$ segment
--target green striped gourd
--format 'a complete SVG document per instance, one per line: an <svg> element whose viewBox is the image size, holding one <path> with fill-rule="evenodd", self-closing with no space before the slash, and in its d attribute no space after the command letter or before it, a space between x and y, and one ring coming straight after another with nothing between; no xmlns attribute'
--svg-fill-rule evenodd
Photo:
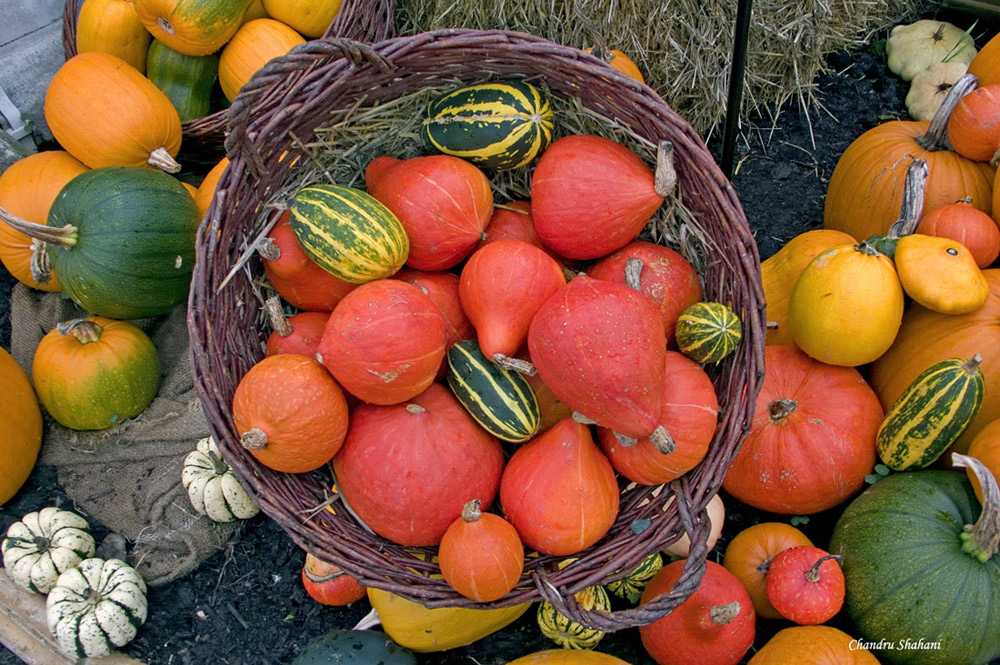
<svg viewBox="0 0 1000 665"><path fill-rule="evenodd" d="M561 647L565 649L590 650L596 646L606 633L574 621L560 612L546 600L539 605L537 613L537 622L542 633ZM611 611L611 603L607 592L603 586L595 585L584 589L575 594L574 598L579 605L587 610Z"/></svg>
<svg viewBox="0 0 1000 665"><path fill-rule="evenodd" d="M980 364L982 357L977 353L971 359L951 358L933 364L916 377L887 412L876 437L877 450L882 462L895 471L923 469L940 457L977 415L983 399L985 383Z"/></svg>
<svg viewBox="0 0 1000 665"><path fill-rule="evenodd" d="M535 394L526 378L516 371L509 371L501 368L486 358L476 340L463 340L454 344L447 353L447 382L457 399L481 426L495 436L503 440L516 443L526 441L538 431L541 421L540 408Z"/></svg>
<svg viewBox="0 0 1000 665"><path fill-rule="evenodd" d="M733 352L742 339L742 325L739 318L732 309L718 302L698 302L684 310L679 317L675 326L675 338L680 352L699 363L717 363Z"/></svg>
<svg viewBox="0 0 1000 665"><path fill-rule="evenodd" d="M647 584L663 567L663 560L660 552L653 552L640 562L638 566L623 578L609 583L607 587L609 592L634 604L638 603Z"/></svg>
<svg viewBox="0 0 1000 665"><path fill-rule="evenodd" d="M350 283L359 284L391 276L401 268L408 256L410 244L403 226L391 211L370 195L358 189L330 184L318 184L303 188L293 198L290 209L290 218L293 231L304 251L312 260L336 277Z"/></svg>
<svg viewBox="0 0 1000 665"><path fill-rule="evenodd" d="M464 158L486 169L511 169L528 164L544 150L551 140L554 126L552 107L546 94L534 86L521 81L499 81L468 86L443 95L428 106L421 130L421 135L428 150Z"/></svg>

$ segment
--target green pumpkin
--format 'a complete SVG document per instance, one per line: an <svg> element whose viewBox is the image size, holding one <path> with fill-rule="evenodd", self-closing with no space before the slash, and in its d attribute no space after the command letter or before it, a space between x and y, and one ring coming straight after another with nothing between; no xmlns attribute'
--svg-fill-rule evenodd
<svg viewBox="0 0 1000 665"><path fill-rule="evenodd" d="M992 476L975 460L955 454L956 464L968 464L976 470L985 491L982 509L964 472L927 470L889 476L869 488L849 505L835 526L829 551L841 555L846 585L846 608L857 629L857 637L885 648L878 649L883 662L904 665L982 665L1000 656L1000 557L996 556L1000 533L1000 493ZM922 643L934 648L914 648Z"/></svg>
<svg viewBox="0 0 1000 665"><path fill-rule="evenodd" d="M372 665L378 663L384 665L417 665L416 657L411 651L396 644L385 633L367 630L346 630L334 629L312 639L293 661L290 665Z"/></svg>
<svg viewBox="0 0 1000 665"><path fill-rule="evenodd" d="M0 220L31 237L45 242L47 259L63 287L63 293L89 312L114 319L133 319L157 316L186 301L195 257L195 239L200 217L192 197L177 179L161 171L132 167L106 167L85 172L72 179L58 194L50 210L46 226L26 222L0 209Z"/></svg>
<svg viewBox="0 0 1000 665"><path fill-rule="evenodd" d="M214 54L203 56L191 56L175 51L158 40L153 39L147 52L147 68L146 75L167 97L176 109L182 122L204 117L211 112L213 89L218 77L219 56Z"/></svg>

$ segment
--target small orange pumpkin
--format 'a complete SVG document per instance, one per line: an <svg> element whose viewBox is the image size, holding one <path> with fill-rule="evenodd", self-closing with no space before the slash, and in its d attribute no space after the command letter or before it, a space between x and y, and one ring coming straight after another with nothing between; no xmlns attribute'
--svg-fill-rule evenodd
<svg viewBox="0 0 1000 665"><path fill-rule="evenodd" d="M228 100L232 101L250 78L270 60L285 54L295 46L305 43L305 39L294 30L280 21L268 18L263 18L250 21L241 26L222 51L219 62L219 83Z"/></svg>
<svg viewBox="0 0 1000 665"><path fill-rule="evenodd" d="M971 205L971 201L965 199L938 208L922 216L916 228L915 233L952 239L963 244L971 253L977 265L981 268L989 267L1000 255L1000 229L992 217Z"/></svg>
<svg viewBox="0 0 1000 665"><path fill-rule="evenodd" d="M309 596L321 604L332 606L346 606L367 596L367 588L359 583L357 579L346 573L337 566L325 562L307 551L302 571L302 583Z"/></svg>
<svg viewBox="0 0 1000 665"><path fill-rule="evenodd" d="M461 516L452 523L442 538L439 548L439 563L443 577L456 591L471 599L484 602L492 602L506 595L519 582L524 564L524 549L516 529L506 520L498 515L480 512L480 500L474 499L465 504Z"/></svg>
<svg viewBox="0 0 1000 665"><path fill-rule="evenodd" d="M967 455L977 459L986 466L989 471L993 473L994 477L1000 478L1000 419L989 422L974 438L968 449ZM982 487L974 471L967 467L966 472L976 494L981 503L983 499Z"/></svg>
<svg viewBox="0 0 1000 665"><path fill-rule="evenodd" d="M969 250L960 243L951 239L919 234L912 234L900 238L896 246L894 261L899 280L904 290L914 301L931 310L947 314L961 314L975 311L984 305L990 294L989 285Z"/></svg>
<svg viewBox="0 0 1000 665"><path fill-rule="evenodd" d="M28 478L33 468L39 452L42 438L42 417L37 398L28 377L9 353L0 346L0 382L4 386L3 395L0 399L0 507L13 497Z"/></svg>
<svg viewBox="0 0 1000 665"><path fill-rule="evenodd" d="M277 471L299 473L313 470L330 461L340 448L347 433L348 407L341 387L316 360L297 354L279 354L266 357L251 368L238 384L233 400L234 423L242 445L261 463Z"/></svg>
<svg viewBox="0 0 1000 665"><path fill-rule="evenodd" d="M979 86L987 86L1000 83L1000 33L989 40L977 53L969 65L967 73L977 76Z"/></svg>
<svg viewBox="0 0 1000 665"><path fill-rule="evenodd" d="M270 16L291 27L298 32L310 38L318 38L324 34L340 10L343 0L264 0L263 7Z"/></svg>
<svg viewBox="0 0 1000 665"><path fill-rule="evenodd" d="M985 86L981 86L964 96L958 103L948 119L947 130L948 138L955 152L973 161L995 163L1000 145L1000 84Z"/></svg>
<svg viewBox="0 0 1000 665"><path fill-rule="evenodd" d="M77 21L76 44L78 53L97 51L113 54L137 69L140 73L145 74L146 68L147 52L152 36L139 19L131 0L85 0L80 8Z"/></svg>
<svg viewBox="0 0 1000 665"><path fill-rule="evenodd" d="M586 53L592 53L603 60L613 68L642 83L646 83L644 78L636 63L622 51L613 49L607 50L600 48L596 50L593 48L587 48Z"/></svg>
<svg viewBox="0 0 1000 665"><path fill-rule="evenodd" d="M747 528L737 534L730 542L726 548L722 565L737 577L749 593L758 616L769 619L781 619L781 615L775 610L767 596L766 587L766 577L770 562L780 552L799 546L813 546L811 540L798 529L788 524L779 522L763 522Z"/></svg>
<svg viewBox="0 0 1000 665"><path fill-rule="evenodd" d="M159 88L122 59L103 52L87 52L78 54L63 64L53 77L47 90L44 105L45 118L53 135L66 151L91 168L114 166L155 167L174 174L180 170L180 166L174 159L181 145L181 122L175 107Z"/></svg>
<svg viewBox="0 0 1000 665"><path fill-rule="evenodd" d="M840 630L831 626L795 626L783 629L774 636L750 659L748 665L787 665L791 663L798 665L879 665L879 661L854 638Z"/></svg>
<svg viewBox="0 0 1000 665"><path fill-rule="evenodd" d="M525 655L507 663L507 665L629 665L629 663L609 654L586 650L564 649L560 648L540 651Z"/></svg>
<svg viewBox="0 0 1000 665"><path fill-rule="evenodd" d="M6 169L0 176L0 206L15 216L40 225L46 225L50 208L60 190L73 178L90 169L64 150L41 152L22 158ZM47 283L41 285L33 278L30 267L32 252L33 239L5 224L0 224L0 260L17 280L33 288L51 292L61 291L62 287L55 275L51 274Z"/></svg>

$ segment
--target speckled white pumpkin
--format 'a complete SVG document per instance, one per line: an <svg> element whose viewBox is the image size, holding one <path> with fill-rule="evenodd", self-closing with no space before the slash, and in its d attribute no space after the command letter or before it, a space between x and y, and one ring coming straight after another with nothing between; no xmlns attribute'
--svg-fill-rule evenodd
<svg viewBox="0 0 1000 665"><path fill-rule="evenodd" d="M252 517L258 513L259 509L240 484L233 470L222 458L214 439L208 437L200 440L195 450L186 456L182 473L182 483L195 510L216 522L222 523Z"/></svg>
<svg viewBox="0 0 1000 665"><path fill-rule="evenodd" d="M62 573L47 598L46 609L48 626L63 652L75 658L103 657L131 641L147 617L146 585L135 569L118 559L89 558L83 561L75 568Z"/></svg>
<svg viewBox="0 0 1000 665"><path fill-rule="evenodd" d="M94 555L95 543L89 532L86 520L75 513L54 507L46 507L39 511L25 514L20 521L11 524L0 547L3 558L3 564L8 574L15 583L34 592L45 594L51 590L60 574L78 565L82 560Z"/></svg>

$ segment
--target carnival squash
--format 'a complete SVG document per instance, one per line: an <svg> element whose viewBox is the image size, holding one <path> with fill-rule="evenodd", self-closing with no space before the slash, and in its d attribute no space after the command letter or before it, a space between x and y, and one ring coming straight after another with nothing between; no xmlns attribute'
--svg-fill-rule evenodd
<svg viewBox="0 0 1000 665"><path fill-rule="evenodd" d="M743 332L742 323L738 315L728 306L720 302L700 301L684 309L677 318L674 333L678 348L684 355L701 364L717 364L734 352L741 341Z"/></svg>
<svg viewBox="0 0 1000 665"><path fill-rule="evenodd" d="M460 517L449 526L439 545L439 562L443 577L451 586L464 596L481 602L492 602L506 595L519 582L524 565L524 549L516 530L509 522L499 515L481 512L479 499L473 499L464 506Z"/></svg>
<svg viewBox="0 0 1000 665"><path fill-rule="evenodd" d="M985 390L978 416L968 425L951 450L965 453L974 436L989 422L1000 417L1000 356L997 352L1000 336L1000 269L983 270L991 292L984 306L972 313L957 315L940 314L916 305L910 307L905 315L896 340L886 353L873 364L870 372L871 384L887 411L920 373L933 364L952 357L970 358L979 353L983 359L980 365L985 380Z"/></svg>
<svg viewBox="0 0 1000 665"><path fill-rule="evenodd" d="M579 651L595 648L604 636L606 632L574 620L562 613L546 600L539 604L536 616L536 620L541 633L562 648ZM574 594L574 599L583 610L611 612L611 602L606 589L600 585L592 585Z"/></svg>
<svg viewBox="0 0 1000 665"><path fill-rule="evenodd" d="M88 170L85 165L65 151L57 150L37 153L20 159L0 174L0 207L12 214L32 223L43 225L47 223L48 213L59 191L74 177ZM39 284L32 275L31 267L34 239L4 224L0 224L0 260L15 279L33 288L45 291L60 291L62 287L57 277L50 275L47 282Z"/></svg>
<svg viewBox="0 0 1000 665"><path fill-rule="evenodd" d="M305 39L285 23L269 18L252 20L242 25L224 47L219 57L218 77L221 88L227 99L231 102L253 75L272 59L284 55L295 46L305 43Z"/></svg>
<svg viewBox="0 0 1000 665"><path fill-rule="evenodd" d="M498 441L479 426L444 386L435 383L406 403L387 406L361 404L352 411L350 428L344 445L333 461L337 485L342 495L360 520L378 534L401 545L422 546L438 544L451 524L461 516L464 506L475 498L488 507L496 495L503 463L503 452Z"/></svg>
<svg viewBox="0 0 1000 665"><path fill-rule="evenodd" d="M150 167L174 173L181 169L175 158L181 143L181 123L177 111L163 92L136 69L116 56L100 52L85 52L72 57L57 70L47 88L44 105L45 119L54 137L65 150L91 168L111 166Z"/></svg>
<svg viewBox="0 0 1000 665"><path fill-rule="evenodd" d="M212 109L212 94L219 72L219 55L192 56L181 53L172 49L158 40L153 40L149 47L145 64L147 76L166 95L177 111L182 123L209 115Z"/></svg>
<svg viewBox="0 0 1000 665"><path fill-rule="evenodd" d="M33 468L40 449L42 434L42 418L35 392L26 374L6 350L0 347L0 382L4 387L4 396L0 401L3 407L0 411L0 484L0 507L12 498L28 478Z"/></svg>
<svg viewBox="0 0 1000 665"><path fill-rule="evenodd" d="M643 590L649 582L662 568L664 564L664 557L658 552L653 552L645 558L630 572L626 576L608 583L606 587L608 592L633 604L638 603Z"/></svg>
<svg viewBox="0 0 1000 665"><path fill-rule="evenodd" d="M741 531L729 542L724 553L723 566L737 577L748 591L758 616L767 619L778 619L782 616L771 604L766 591L766 578L771 562L776 555L792 547L813 545L810 539L798 529L788 524L779 522L760 522Z"/></svg>
<svg viewBox="0 0 1000 665"><path fill-rule="evenodd" d="M287 25L308 38L318 38L324 34L340 10L343 0L264 0L263 8L269 16Z"/></svg>
<svg viewBox="0 0 1000 665"><path fill-rule="evenodd" d="M653 171L639 156L628 148L609 139L593 135L573 134L558 139L543 153L533 173L531 187L532 213L537 231L544 244L563 256L573 259L593 259L607 255L623 247L635 238L665 200L656 190Z"/></svg>
<svg viewBox="0 0 1000 665"><path fill-rule="evenodd" d="M86 520L74 512L50 506L26 514L9 526L0 547L6 572L14 583L35 593L46 594L54 587L60 575L94 554L95 543Z"/></svg>
<svg viewBox="0 0 1000 665"><path fill-rule="evenodd" d="M108 53L117 56L142 73L146 74L146 64L147 50L152 37L139 19L131 0L85 0L80 7L76 25L76 47L77 53L96 51Z"/></svg>
<svg viewBox="0 0 1000 665"><path fill-rule="evenodd" d="M871 642L885 662L912 665L982 665L1000 656L1000 599L995 590L1000 587L1000 560L997 556L999 498L996 481L976 460L958 455L953 462L973 467L985 489L982 509L964 473L942 470L928 470L891 475L873 485L847 507L834 528L829 551L841 555L846 584L846 609L861 638ZM891 650L884 645L900 645L904 640L917 648Z"/></svg>
<svg viewBox="0 0 1000 665"><path fill-rule="evenodd" d="M748 665L839 665L879 665L879 661L854 638L836 627L825 626L795 626L782 629L754 654Z"/></svg>
<svg viewBox="0 0 1000 665"><path fill-rule="evenodd" d="M938 208L922 216L916 228L915 233L952 239L960 243L968 249L979 268L988 268L1000 255L1000 228L990 215L972 206L970 201L963 200Z"/></svg>
<svg viewBox="0 0 1000 665"><path fill-rule="evenodd" d="M132 0L136 12L140 20L153 36L171 48L186 55L201 56L216 52L235 34L253 0Z"/></svg>
<svg viewBox="0 0 1000 665"><path fill-rule="evenodd" d="M764 383L758 397L751 430L725 475L723 487L736 498L757 508L783 514L810 514L836 506L863 488L865 476L875 467L875 435L884 415L877 397L856 369L820 363L791 346L766 346Z"/></svg>
<svg viewBox="0 0 1000 665"><path fill-rule="evenodd" d="M242 445L262 464L278 471L290 473L300 473L313 470L329 462L342 446L348 429L348 409L341 387L315 359L295 354L281 354L266 357L253 366L239 381L233 399L233 419Z"/></svg>
<svg viewBox="0 0 1000 665"><path fill-rule="evenodd" d="M210 436L199 439L194 450L185 457L181 477L182 483L196 512L207 516L215 522L226 523L241 519L248 519L259 513L259 508L239 482L234 470L223 458L213 438Z"/></svg>

